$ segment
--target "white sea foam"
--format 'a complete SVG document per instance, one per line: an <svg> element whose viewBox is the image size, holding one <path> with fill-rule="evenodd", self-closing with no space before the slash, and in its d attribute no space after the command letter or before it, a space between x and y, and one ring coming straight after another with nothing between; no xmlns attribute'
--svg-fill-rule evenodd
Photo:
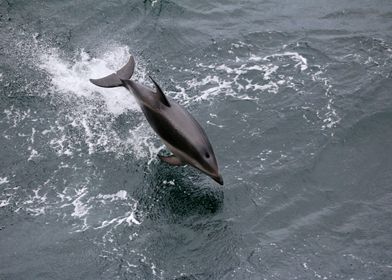
<svg viewBox="0 0 392 280"><path fill-rule="evenodd" d="M183 104L205 101L207 100L211 101L220 96L231 96L238 99L247 100L259 100L259 94L263 92L272 93L277 93L281 86L295 87L290 77L282 77L277 81L275 76L279 69L279 65L277 65L272 62L274 58L285 57L292 59L296 63L294 67L300 67L302 71L307 69L307 63L306 59L297 53L291 52L286 52L262 57L252 54L246 59L236 57L236 62L234 65L210 63L212 64L197 63L196 65L202 70L199 72L211 72L216 73L216 71L224 73L228 75L214 75L210 74L205 76L198 77L197 73L195 73L196 77L186 81L186 87L176 86L177 91L171 93L183 102ZM195 96L189 96L185 93L190 91L195 91L200 92ZM257 78L248 78L250 74ZM242 64L238 65L239 61Z"/></svg>
<svg viewBox="0 0 392 280"><path fill-rule="evenodd" d="M25 110L25 111L18 108L14 108L13 104L12 106L11 104L10 108L6 109L3 111L6 116L6 119L11 128L16 128L19 124L28 119L31 118L31 109L29 109Z"/></svg>
<svg viewBox="0 0 392 280"><path fill-rule="evenodd" d="M0 196L0 208L4 207L10 204L11 199L11 195L3 191L1 195ZM9 183L9 181L7 177L0 177L0 186L4 184L4 185L8 183Z"/></svg>
<svg viewBox="0 0 392 280"><path fill-rule="evenodd" d="M37 188L32 190L33 194L34 195L28 195L27 199L26 199L21 203L16 202L17 205L21 205L25 211L26 211L35 216L44 215L47 208L47 194L44 189L43 191L42 189L42 185Z"/></svg>
<svg viewBox="0 0 392 280"><path fill-rule="evenodd" d="M278 53L274 54L264 57L263 61L264 60L270 60L271 58L282 57L289 57L295 61L298 63L296 65L295 63L295 67L300 67L300 70L303 71L307 69L308 67L307 59L298 53L296 52L285 52L283 53Z"/></svg>
<svg viewBox="0 0 392 280"><path fill-rule="evenodd" d="M133 225L131 224L140 225L141 223L140 221L136 219L135 215L135 211L129 211L124 214L124 215L114 218L110 220L106 220L102 221L101 226L100 224L97 228L96 226L95 229L101 229L109 226L113 226L115 228L124 223L127 223L127 225Z"/></svg>
<svg viewBox="0 0 392 280"><path fill-rule="evenodd" d="M106 204L106 200L110 200L108 201L112 202L116 200L123 200L127 199L127 191L123 190L121 190L114 194L108 194L104 195L100 194L96 197L99 199L102 199L102 201L105 205Z"/></svg>
<svg viewBox="0 0 392 280"><path fill-rule="evenodd" d="M140 212L137 218L136 214L138 203L124 190L120 190L112 194L101 194L93 195L89 190L88 182L85 182L80 185L67 187L61 192L54 197L48 194L53 192L54 186L51 185L51 179L48 179L45 183L32 191L32 194L24 198L16 196L17 199L13 202L18 209L18 211L22 210L29 213L34 216L44 215L50 213L58 215L65 219L73 221L73 227L72 232L78 232L85 231L89 229L100 229L108 227L117 227L123 224L130 225L140 225L142 222ZM5 207L11 203L12 195L8 194L6 196L2 195L0 201L0 207ZM120 209L126 209L123 213Z"/></svg>
<svg viewBox="0 0 392 280"><path fill-rule="evenodd" d="M27 148L31 151L31 153L28 159L26 160L31 161L40 157L39 153L33 148L31 147Z"/></svg>
<svg viewBox="0 0 392 280"><path fill-rule="evenodd" d="M327 99L327 104L316 112L318 117L322 120L323 124L321 128L322 130L334 128L341 120L341 118L334 107L334 100L332 97L332 86L330 80L326 77L323 76L323 72L321 66L316 65L315 67L321 69L312 75L312 80L316 82L320 82L325 89L325 93L324 94Z"/></svg>
<svg viewBox="0 0 392 280"><path fill-rule="evenodd" d="M72 214L71 215L72 217L76 217L80 218L86 216L91 208L92 206L87 205L83 202L83 198L88 194L86 185L80 189L78 189L76 190L76 194L73 201L70 203L74 206L74 210Z"/></svg>
<svg viewBox="0 0 392 280"><path fill-rule="evenodd" d="M9 181L7 177L0 177L0 185L8 183Z"/></svg>
<svg viewBox="0 0 392 280"><path fill-rule="evenodd" d="M10 199L12 198L7 198L9 199L4 199L0 200L0 208L4 207L10 204Z"/></svg>

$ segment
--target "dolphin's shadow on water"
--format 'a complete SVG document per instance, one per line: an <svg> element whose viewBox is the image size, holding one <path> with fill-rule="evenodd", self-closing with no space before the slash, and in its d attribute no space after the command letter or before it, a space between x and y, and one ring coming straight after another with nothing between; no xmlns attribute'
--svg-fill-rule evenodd
<svg viewBox="0 0 392 280"><path fill-rule="evenodd" d="M159 219L170 220L174 222L182 220L192 216L203 216L217 213L221 208L223 204L223 188L216 186L214 182L208 178L203 179L198 172L189 166L183 167L176 167L170 166L162 162L159 161L151 163L146 172L146 185L137 188L134 195L139 202L139 208L145 216L145 218L155 220Z"/></svg>

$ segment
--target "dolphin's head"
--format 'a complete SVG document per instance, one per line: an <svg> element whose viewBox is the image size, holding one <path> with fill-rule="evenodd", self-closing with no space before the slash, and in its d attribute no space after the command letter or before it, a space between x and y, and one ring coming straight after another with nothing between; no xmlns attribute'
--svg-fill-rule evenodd
<svg viewBox="0 0 392 280"><path fill-rule="evenodd" d="M221 185L223 185L224 184L223 179L219 171L219 169L215 155L209 144L207 147L203 147L199 148L199 157L197 157L197 160L193 165L200 170L209 176L214 180Z"/></svg>

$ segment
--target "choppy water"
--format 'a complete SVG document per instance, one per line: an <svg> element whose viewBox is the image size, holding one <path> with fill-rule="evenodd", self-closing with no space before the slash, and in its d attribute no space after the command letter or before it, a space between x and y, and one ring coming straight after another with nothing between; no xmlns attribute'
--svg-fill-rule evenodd
<svg viewBox="0 0 392 280"><path fill-rule="evenodd" d="M0 279L391 279L392 268L392 1L365 1L164 1L33 1L2 0L0 6ZM207 131L215 150L225 182L224 188L190 167L170 167L157 161L156 153L165 148L149 127L131 95L122 89L100 89L90 84L87 79L105 75L121 67L132 53L137 61L136 79L148 85L147 73L153 75L168 95L187 107Z"/></svg>

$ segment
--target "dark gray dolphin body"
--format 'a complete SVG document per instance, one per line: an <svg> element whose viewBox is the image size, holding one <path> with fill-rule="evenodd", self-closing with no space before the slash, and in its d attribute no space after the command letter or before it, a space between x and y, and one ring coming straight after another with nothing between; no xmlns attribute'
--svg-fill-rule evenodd
<svg viewBox="0 0 392 280"><path fill-rule="evenodd" d="M101 87L114 87L123 86L133 93L149 123L154 130L161 138L167 147L174 154L170 156L164 156L158 155L161 160L172 165L183 165L188 164L198 169L206 174L223 186L223 180L220 174L216 158L211 145L207 136L203 129L199 124L186 109L165 95L157 83L150 77L156 87L155 91L130 79L134 71L135 62L132 56L128 63L117 72L100 79L89 79L94 84Z"/></svg>

